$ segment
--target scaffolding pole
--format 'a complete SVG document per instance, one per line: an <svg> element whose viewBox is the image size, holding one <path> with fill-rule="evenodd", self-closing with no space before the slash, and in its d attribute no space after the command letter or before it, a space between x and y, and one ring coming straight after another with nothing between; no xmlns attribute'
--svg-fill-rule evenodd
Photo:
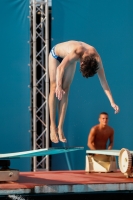
<svg viewBox="0 0 133 200"><path fill-rule="evenodd" d="M49 79L48 66L49 50L49 11L48 4L48 0L47 1L45 8L46 17L47 21L46 19L46 25L45 30L48 30L45 33L46 49L46 53L45 51L46 57L45 61L46 71L46 85L45 83L46 89L46 103L47 101L46 108L46 124L49 124L49 105L48 107L49 97L48 99L49 95ZM47 156L46 159L46 169L49 170L49 156ZM49 138L50 137L46 137L46 148L49 148ZM46 131L48 136L49 136L49 128L47 125L47 129Z"/></svg>
<svg viewBox="0 0 133 200"><path fill-rule="evenodd" d="M31 73L31 117L32 142L33 150L38 149L45 148L49 148L49 109L48 105L49 87L48 61L49 49L49 13L48 0L44 0L40 1L36 0L32 0L30 3L30 17L31 27L30 31L31 37L31 55L30 59ZM33 160L33 171L44 170L49 170L49 156L45 156L43 157L34 157Z"/></svg>

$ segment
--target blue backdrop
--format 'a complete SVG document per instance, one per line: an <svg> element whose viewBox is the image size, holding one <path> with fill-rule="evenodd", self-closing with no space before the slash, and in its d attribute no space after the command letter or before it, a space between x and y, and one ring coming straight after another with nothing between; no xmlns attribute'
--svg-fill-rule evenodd
<svg viewBox="0 0 133 200"><path fill-rule="evenodd" d="M102 59L107 79L116 103L120 106L120 114L115 115L105 94L104 93L97 76L87 79L83 78L79 72L79 65L78 63L75 76L70 91L68 108L65 121L64 131L68 141L67 146L84 146L85 150L66 154L69 159L72 169L84 169L85 165L85 151L88 149L87 142L88 135L90 128L98 123L98 119L99 113L103 111L108 112L109 116L109 125L113 127L115 131L115 136L114 149L120 149L124 147L133 150L133 87L133 41L133 1L131 0L87 0L80 1L74 0L52 0L52 46L60 42L71 40L83 41L95 47L99 53ZM52 170L68 169L65 155L57 155L52 157ZM62 146L62 142L56 145L52 144L54 146Z"/></svg>
<svg viewBox="0 0 133 200"><path fill-rule="evenodd" d="M26 17L29 16L29 0L1 0L0 5L1 3L0 22L1 27L0 38L0 83L1 88L0 103L0 139L0 153L23 151L31 149L30 135L29 131L30 127L30 114L28 108L30 104L30 91L28 87L29 83L30 74L30 70L28 65L29 61L29 43L28 45L29 37L29 19ZM26 171L30 170L30 159L17 159L11 161L11 168L17 168L22 171Z"/></svg>

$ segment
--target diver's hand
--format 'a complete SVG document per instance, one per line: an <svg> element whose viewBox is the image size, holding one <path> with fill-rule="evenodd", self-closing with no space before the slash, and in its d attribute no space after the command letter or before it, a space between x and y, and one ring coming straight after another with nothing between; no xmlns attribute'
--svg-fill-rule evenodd
<svg viewBox="0 0 133 200"><path fill-rule="evenodd" d="M118 106L114 103L111 104L111 105L115 111L115 114L119 112L120 111L119 106Z"/></svg>
<svg viewBox="0 0 133 200"><path fill-rule="evenodd" d="M61 87L57 86L55 91L56 95L56 97L59 99L57 100L61 100L63 96L65 93L65 92Z"/></svg>

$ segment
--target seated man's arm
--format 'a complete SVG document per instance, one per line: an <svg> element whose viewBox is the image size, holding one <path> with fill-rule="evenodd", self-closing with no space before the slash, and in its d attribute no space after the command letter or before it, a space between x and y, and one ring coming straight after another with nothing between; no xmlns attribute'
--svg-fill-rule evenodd
<svg viewBox="0 0 133 200"><path fill-rule="evenodd" d="M94 126L93 129L92 127L88 136L88 144L87 144L90 149L92 150L96 150L95 143L95 138L96 132Z"/></svg>
<svg viewBox="0 0 133 200"><path fill-rule="evenodd" d="M113 148L114 138L114 130L112 128L111 133L109 140L109 144L108 149L109 150Z"/></svg>

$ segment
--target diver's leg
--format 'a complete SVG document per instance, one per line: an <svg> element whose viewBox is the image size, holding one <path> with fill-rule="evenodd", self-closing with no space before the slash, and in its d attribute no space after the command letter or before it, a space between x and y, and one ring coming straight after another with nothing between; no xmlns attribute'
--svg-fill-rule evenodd
<svg viewBox="0 0 133 200"><path fill-rule="evenodd" d="M74 76L76 65L76 63L72 64L68 67L66 69L64 74L62 83L62 87L65 92L65 93L62 98L60 102L59 100L59 114L58 129L59 140L63 142L67 142L67 141L64 135L63 128L64 121L67 107L68 103L68 98L70 86Z"/></svg>
<svg viewBox="0 0 133 200"><path fill-rule="evenodd" d="M55 94L56 82L56 71L59 64L59 63L55 58L54 59L50 53L49 58L49 70L50 86L49 100L49 104L50 120L50 138L52 142L57 143L59 142L57 134L56 119L56 98Z"/></svg>

